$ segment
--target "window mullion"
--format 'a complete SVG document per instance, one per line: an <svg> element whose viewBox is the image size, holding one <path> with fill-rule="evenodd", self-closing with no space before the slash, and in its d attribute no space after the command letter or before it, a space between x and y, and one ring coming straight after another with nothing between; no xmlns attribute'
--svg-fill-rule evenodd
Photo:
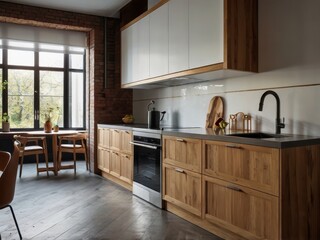
<svg viewBox="0 0 320 240"><path fill-rule="evenodd" d="M8 63L7 59L8 53L7 49L3 49L3 76L2 81L8 80ZM3 94L2 100L2 104L3 108L2 111L3 113L7 112L8 114L8 87L7 87L3 90L2 94Z"/></svg>
<svg viewBox="0 0 320 240"><path fill-rule="evenodd" d="M64 106L64 128L70 128L69 123L72 122L71 119L72 116L69 116L69 64L69 54L64 54L64 100L63 98Z"/></svg>
<svg viewBox="0 0 320 240"><path fill-rule="evenodd" d="M40 79L39 60L39 52L35 52L35 59L34 78L34 118L34 127L35 129L39 129L40 127Z"/></svg>

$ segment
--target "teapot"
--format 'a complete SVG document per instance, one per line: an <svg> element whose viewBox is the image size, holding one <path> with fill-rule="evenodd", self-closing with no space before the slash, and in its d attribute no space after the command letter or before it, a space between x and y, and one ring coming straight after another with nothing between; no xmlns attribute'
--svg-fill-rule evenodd
<svg viewBox="0 0 320 240"><path fill-rule="evenodd" d="M151 107L149 106L155 103L154 99L153 101L152 99L151 101L148 105L148 128L153 129L160 129L160 121L162 121L166 112L167 111L161 111L163 112L158 111L154 108L153 107L151 111L149 108ZM161 116L160 118L160 114L162 114Z"/></svg>

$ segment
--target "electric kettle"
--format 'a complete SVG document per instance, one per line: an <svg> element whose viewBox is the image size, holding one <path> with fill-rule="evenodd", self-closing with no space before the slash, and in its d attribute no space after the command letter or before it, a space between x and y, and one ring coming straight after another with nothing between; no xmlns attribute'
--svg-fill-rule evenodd
<svg viewBox="0 0 320 240"><path fill-rule="evenodd" d="M148 128L153 129L160 129L160 121L162 121L166 112L167 111L161 111L163 112L158 111L157 112L155 108L152 108L152 110L150 110L150 105L154 104L155 102L156 101L152 100L151 101L148 105ZM160 114L162 114L161 116L160 118Z"/></svg>

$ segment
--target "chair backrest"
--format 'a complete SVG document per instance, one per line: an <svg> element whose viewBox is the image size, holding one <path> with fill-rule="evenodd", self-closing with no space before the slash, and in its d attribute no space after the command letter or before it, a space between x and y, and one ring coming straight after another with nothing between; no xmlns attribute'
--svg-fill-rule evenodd
<svg viewBox="0 0 320 240"><path fill-rule="evenodd" d="M19 154L19 142L15 141L14 144L14 151L12 156L12 158L10 153L6 152L0 152L0 161L2 162L6 162L6 164L2 164L0 165L5 167L2 170L3 172L0 178L0 208L2 208L6 206L12 202L14 196L16 181L17 170L18 166Z"/></svg>

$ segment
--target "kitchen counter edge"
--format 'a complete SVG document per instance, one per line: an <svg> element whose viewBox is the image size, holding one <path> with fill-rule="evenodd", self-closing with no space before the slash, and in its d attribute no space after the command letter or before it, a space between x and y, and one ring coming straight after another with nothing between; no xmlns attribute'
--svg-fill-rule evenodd
<svg viewBox="0 0 320 240"><path fill-rule="evenodd" d="M188 138L194 138L204 140L217 141L228 142L238 144L245 144L265 147L278 148L285 148L312 145L320 144L320 137L315 136L311 136L290 134L284 134L284 137L278 138L255 139L233 136L229 135L229 133L219 132L218 133L212 129L198 128L185 128L181 129L173 129L163 130L160 132L164 135ZM139 128L148 130L147 125L141 124L98 124L98 128L109 128L125 130L131 130Z"/></svg>

